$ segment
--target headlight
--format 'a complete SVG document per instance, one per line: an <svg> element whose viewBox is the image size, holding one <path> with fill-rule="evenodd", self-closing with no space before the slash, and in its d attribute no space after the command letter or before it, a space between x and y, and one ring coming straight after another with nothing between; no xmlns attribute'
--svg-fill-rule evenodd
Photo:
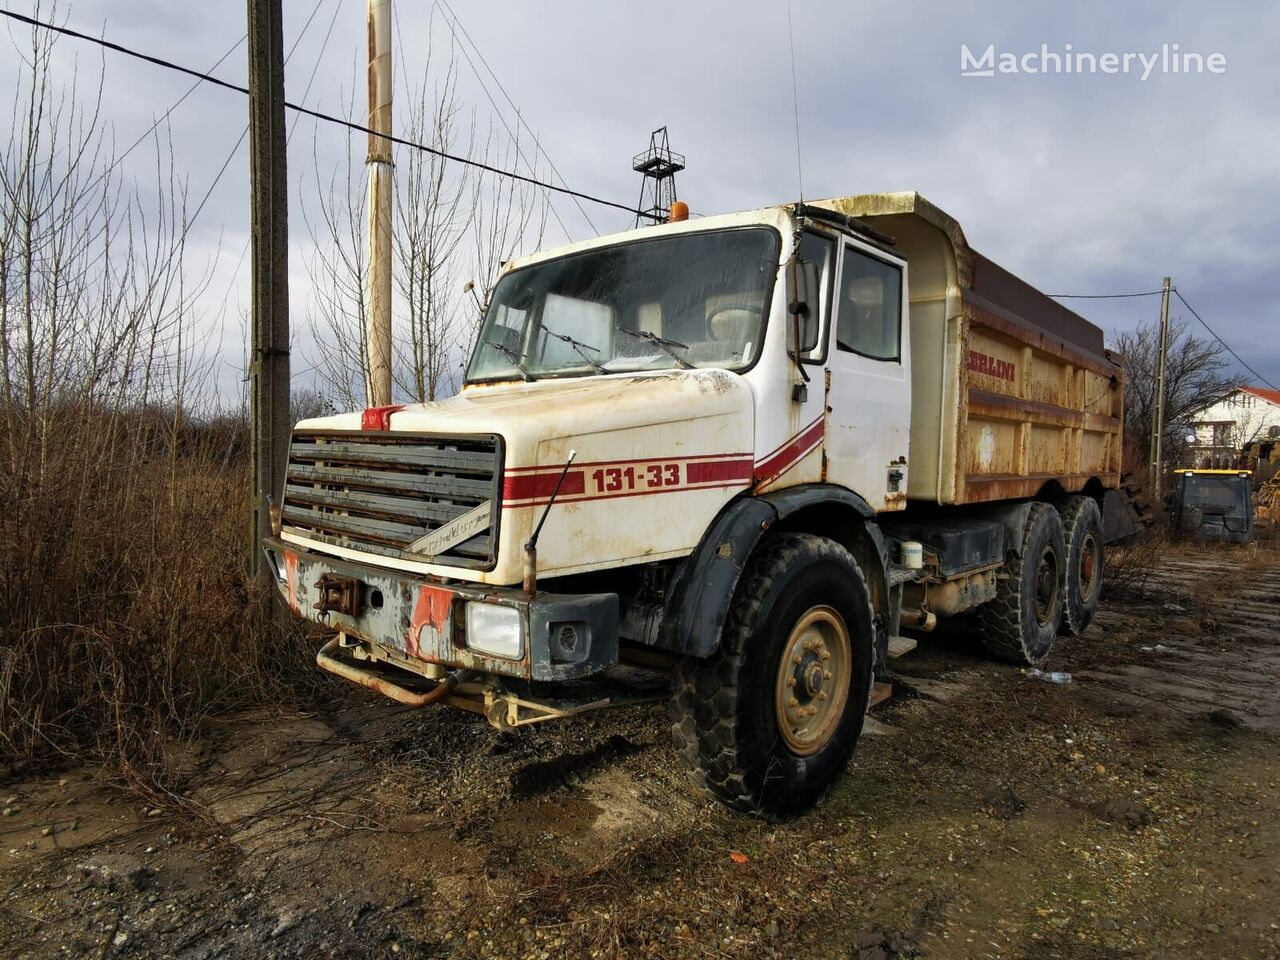
<svg viewBox="0 0 1280 960"><path fill-rule="evenodd" d="M523 639L520 612L517 608L470 600L466 607L466 646L477 652L509 659L520 659L523 651Z"/></svg>

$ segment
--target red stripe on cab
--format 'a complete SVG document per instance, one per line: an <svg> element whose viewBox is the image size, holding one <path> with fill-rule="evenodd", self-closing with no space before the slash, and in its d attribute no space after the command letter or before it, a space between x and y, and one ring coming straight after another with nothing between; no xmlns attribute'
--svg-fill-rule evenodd
<svg viewBox="0 0 1280 960"><path fill-rule="evenodd" d="M688 484L737 481L750 482L752 475L752 459L745 459L689 462L685 464L685 473Z"/></svg>
<svg viewBox="0 0 1280 960"><path fill-rule="evenodd" d="M757 466L754 473L755 482L759 484L776 478L796 464L822 440L825 427L824 419L820 418Z"/></svg>
<svg viewBox="0 0 1280 960"><path fill-rule="evenodd" d="M559 470L550 473L532 474L513 474L509 471L503 481L503 497L504 501L550 498L560 476ZM580 470L570 470L565 476L560 491L560 496L579 495L585 493L585 472Z"/></svg>

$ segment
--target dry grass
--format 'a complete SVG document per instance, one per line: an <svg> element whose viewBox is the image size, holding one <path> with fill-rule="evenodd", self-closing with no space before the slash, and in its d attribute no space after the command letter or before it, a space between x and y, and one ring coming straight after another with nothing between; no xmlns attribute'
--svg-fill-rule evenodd
<svg viewBox="0 0 1280 960"><path fill-rule="evenodd" d="M292 635L275 627L247 584L248 470L244 416L226 416L212 380L213 360L196 334L211 267L192 270L185 260L189 217L182 178L175 172L163 125L153 133L154 180L123 177L97 91L53 69L55 35L35 30L12 39L23 55L12 92L12 134L0 147L0 756L13 764L88 753L110 760L138 790L164 792L171 783L166 745L191 733L209 711L281 696L280 677L303 650Z"/></svg>
<svg viewBox="0 0 1280 960"><path fill-rule="evenodd" d="M173 429L171 419L144 414L121 418L66 409L58 414L57 442L47 445L38 470L26 459L0 466L0 750L11 763L89 753L113 762L137 788L163 790L168 782L167 744L190 735L209 712L290 695L281 681L307 654L297 634L274 623L247 578L248 488L242 425L234 421Z"/></svg>
<svg viewBox="0 0 1280 960"><path fill-rule="evenodd" d="M1106 571L1103 588L1106 597L1137 596L1143 593L1149 580L1158 568L1159 562L1169 545L1162 533L1155 530L1141 531L1133 540L1107 548Z"/></svg>

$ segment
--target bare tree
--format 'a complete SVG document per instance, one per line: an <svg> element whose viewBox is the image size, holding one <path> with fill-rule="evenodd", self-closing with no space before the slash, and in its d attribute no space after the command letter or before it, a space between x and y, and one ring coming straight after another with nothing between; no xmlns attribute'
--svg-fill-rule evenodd
<svg viewBox="0 0 1280 960"><path fill-rule="evenodd" d="M469 348L503 266L516 255L536 249L542 242L549 213L549 202L545 194L529 183L487 173L482 175L482 197L473 220L474 285L477 296L469 306L466 343ZM496 165L506 169L521 155L518 134L497 157ZM493 132L491 129L484 153L486 161L495 153ZM530 174L537 178L536 168Z"/></svg>
<svg viewBox="0 0 1280 960"><path fill-rule="evenodd" d="M419 402L432 401L456 388L452 361L463 325L459 322L459 251L477 207L477 185L466 169L425 151L405 150L397 170L396 206L398 219L394 233L395 279L405 336L397 341L396 381L401 391ZM451 59L430 98L424 81L416 87L409 102L405 131L408 138L442 152L471 154L474 146L474 118L461 131L461 110L456 94L456 73ZM430 74L430 58L423 72Z"/></svg>
<svg viewBox="0 0 1280 960"><path fill-rule="evenodd" d="M430 152L400 146L396 155L394 247L394 379L398 395L426 403L451 394L458 387L458 371L474 337L481 310L503 264L519 253L535 248L541 241L549 210L545 196L530 184L489 173L478 173ZM316 252L307 266L314 290L312 325L315 355L313 365L328 397L351 410L364 404L365 335L363 285L368 264L364 226L365 193L361 168L350 140L344 162L325 183L316 173L314 211L304 204L303 215ZM512 140L500 151L491 125L479 149L474 115L463 111L458 95L454 62L451 57L433 83L430 58L406 100L405 137L442 153L474 157L486 164L506 168L521 157L519 142ZM466 291L460 281L470 274Z"/></svg>
<svg viewBox="0 0 1280 960"><path fill-rule="evenodd" d="M324 392L346 410L362 407L365 399L366 335L364 288L368 256L364 229L366 197L363 180L363 161L357 158L355 143L349 137L342 163L323 181L318 144L313 133L313 168L315 204L302 203L303 218L314 249L307 265L313 296L309 321L316 356L309 358ZM299 193L304 196L311 192L303 188Z"/></svg>
<svg viewBox="0 0 1280 960"><path fill-rule="evenodd" d="M54 72L55 35L33 28L28 36L13 35L19 78L12 91L11 135L0 147L0 756L16 758L93 746L146 789L160 789L168 733L193 728L203 710L253 683L252 664L267 651L247 598L243 543L248 507L246 462L227 454L246 433L217 407L196 308L213 269L193 270L188 263L187 185L175 170L168 128L159 125L151 142L152 168L124 176L110 126L99 116L103 76L82 85L75 66ZM192 624L199 624L200 656L192 656Z"/></svg>
<svg viewBox="0 0 1280 960"><path fill-rule="evenodd" d="M1241 383L1239 378L1228 373L1224 348L1215 340L1204 340L1189 333L1185 319L1177 318L1170 321L1168 353L1166 363L1165 425L1177 424ZM1155 407L1159 333L1156 322L1144 322L1132 331L1121 332L1114 339L1114 350L1123 356L1125 372L1125 433L1144 463L1149 454L1153 412Z"/></svg>

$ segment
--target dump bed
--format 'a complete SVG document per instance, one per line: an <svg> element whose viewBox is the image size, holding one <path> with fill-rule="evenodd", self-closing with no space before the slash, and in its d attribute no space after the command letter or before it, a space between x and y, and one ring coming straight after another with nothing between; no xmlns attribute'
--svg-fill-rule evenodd
<svg viewBox="0 0 1280 960"><path fill-rule="evenodd" d="M1064 307L970 248L957 221L914 192L846 197L818 204L864 220L895 239L895 251L908 260L912 381L912 414L907 497L953 505L1033 496L1054 480L1067 492L1080 491L1095 478L1106 489L1120 485L1123 372L1105 348L1101 329Z"/></svg>

